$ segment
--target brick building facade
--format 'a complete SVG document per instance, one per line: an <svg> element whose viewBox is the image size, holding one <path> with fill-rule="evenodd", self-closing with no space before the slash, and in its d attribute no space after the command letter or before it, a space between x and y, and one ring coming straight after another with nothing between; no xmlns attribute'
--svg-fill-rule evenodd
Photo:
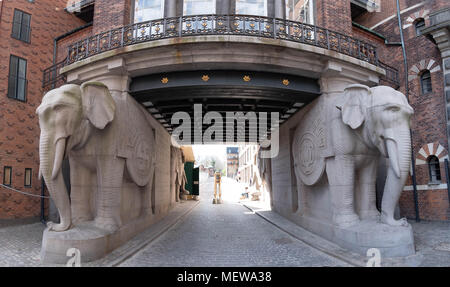
<svg viewBox="0 0 450 287"><path fill-rule="evenodd" d="M420 30L430 26L430 14L450 6L446 0L400 0L400 9L408 63L408 71L404 68L395 0L368 1L358 0L310 0L308 8L313 10L314 19L308 19L314 24L367 42L377 47L378 60L384 64L398 70L398 82L382 79L381 84L390 85L405 93L405 72L408 76L409 99L415 111L412 127L419 210L420 218L432 220L450 220L450 212L444 164L448 149L447 117L442 54L432 36L421 34ZM38 177L38 146L39 128L34 112L43 94L41 83L43 69L51 65L55 54L54 63L63 62L67 56L67 48L71 44L101 32L133 23L135 10L139 8L134 0L109 0L81 1L93 10L91 16L86 18L85 6L72 15L63 10L67 1L9 1L2 0L0 4L0 27L3 41L1 66L8 72L10 53L28 59L27 75L28 85L26 103L7 98L7 73L0 75L0 89L3 95L0 99L2 124L0 128L0 172L3 178L4 166L13 166L13 186L23 190L24 169L30 167L33 172L31 193L40 193ZM23 217L37 215L39 208L39 199L26 199L0 188L0 218ZM12 20L15 7L31 14L31 44L11 38ZM267 16L296 15L288 9L301 6L299 0L267 0L266 7L276 7L272 10L266 9ZM415 218L415 209L412 183L409 179L400 201L401 214L410 218ZM179 0L166 0L161 2L164 15L172 17L183 15L183 2ZM231 14L235 11L236 0L224 0L215 6L216 13ZM377 3L372 10L363 5ZM278 6L286 4L286 13ZM56 38L56 51L52 48Z"/></svg>
<svg viewBox="0 0 450 287"><path fill-rule="evenodd" d="M25 192L36 195L41 195L41 183L38 178L39 164L39 139L40 131L37 117L35 111L41 101L43 95L42 82L43 70L53 64L54 39L63 34L85 24L85 22L64 10L67 0L41 0L37 1L21 0L1 0L0 5L0 66L2 71L0 78L0 183ZM40 215L41 199L37 197L26 196L0 186L0 219L36 217Z"/></svg>

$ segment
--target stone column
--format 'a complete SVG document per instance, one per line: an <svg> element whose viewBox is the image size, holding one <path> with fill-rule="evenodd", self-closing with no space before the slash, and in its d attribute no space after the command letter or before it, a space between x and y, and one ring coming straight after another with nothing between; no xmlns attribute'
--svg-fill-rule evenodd
<svg viewBox="0 0 450 287"><path fill-rule="evenodd" d="M450 147L450 7L444 9L430 13L430 26L423 30L423 34L430 35L433 37L441 53L444 79L444 89L446 101L447 119L447 133L448 143Z"/></svg>
<svg viewBox="0 0 450 287"><path fill-rule="evenodd" d="M234 14L235 10L235 0L216 0L216 14L221 15L227 15Z"/></svg>
<svg viewBox="0 0 450 287"><path fill-rule="evenodd" d="M165 17L176 17L177 7L177 0L165 0Z"/></svg>
<svg viewBox="0 0 450 287"><path fill-rule="evenodd" d="M275 18L286 19L286 4L285 0L274 0L274 16Z"/></svg>

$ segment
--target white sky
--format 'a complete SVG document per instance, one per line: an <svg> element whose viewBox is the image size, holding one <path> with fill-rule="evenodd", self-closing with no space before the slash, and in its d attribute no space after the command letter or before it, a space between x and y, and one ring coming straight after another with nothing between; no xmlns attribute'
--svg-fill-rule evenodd
<svg viewBox="0 0 450 287"><path fill-rule="evenodd" d="M202 156L202 157L214 155L223 158L227 157L226 156L226 148L230 146L226 145L221 145L217 144L219 145L194 145L192 146L194 154L195 157ZM230 147L232 146L231 144Z"/></svg>

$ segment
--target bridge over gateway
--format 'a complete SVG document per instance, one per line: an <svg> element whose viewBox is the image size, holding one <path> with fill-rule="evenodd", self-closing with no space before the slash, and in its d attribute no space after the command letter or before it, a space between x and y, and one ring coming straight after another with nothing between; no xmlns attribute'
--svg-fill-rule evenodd
<svg viewBox="0 0 450 287"><path fill-rule="evenodd" d="M384 98L385 94L401 97L392 89L385 87L384 93L369 89L383 81L396 83L396 71L379 62L375 47L346 35L312 25L276 18L246 15L197 15L193 16L171 17L129 25L92 36L69 46L67 59L44 71L44 84L45 89L56 88L63 83L83 86L66 86L46 93L40 113L43 118L44 110L54 106L60 94L80 94L85 125L94 124L88 129L98 146L90 146L89 139L62 154L69 157L72 191L81 189L79 198L71 199L81 205L71 213L79 213L78 222L70 229L59 225L63 232L45 231L42 258L50 263L65 260L66 247L83 242L80 246L91 261L100 258L165 216L176 203L175 164L178 160L175 150L180 145L172 135L182 123L172 118L180 112L193 118L189 135L194 143L196 133L207 132L213 121L203 121L208 112L226 119L228 113L256 114L259 123L267 124L272 146L267 148L277 150L270 159L260 159L266 169L266 177L273 198L272 207L274 211L308 229L355 252L364 253L366 244L372 244L388 256L412 255L410 229L373 222L368 207L375 197L374 184L360 187L362 195L353 195L354 169L345 169L350 165L366 165L371 161L358 157L358 163L333 161L336 157L335 145L345 144L344 135L355 131L345 128L363 125L358 120L342 123L341 109L376 102L402 112L401 117L408 117L411 112L401 98L392 102ZM85 186L78 186L77 181L97 176L98 205L86 207L83 202L91 202ZM52 196L61 196L53 177L44 174ZM77 215L63 215L70 206L61 203L58 207L63 221ZM367 169L361 175L373 184L377 174ZM244 126L244 141L251 142L251 123ZM389 144L380 151L387 155L401 153ZM347 213L353 206L353 196L364 199L354 206L361 214ZM63 151L75 137L70 136L55 149ZM373 157L381 154L379 150L369 144L368 154ZM240 138L236 127L230 140L237 142ZM402 174L405 162L393 162ZM97 214L94 227L83 218L91 218ZM201 107L198 114L203 122L196 121L196 105ZM271 129L272 118L277 118L277 129ZM117 153L106 161L109 150ZM267 115L268 121L261 121L261 114ZM371 235L374 230L379 234L375 239ZM346 99L360 99L355 102L346 102ZM348 115L353 118L360 109ZM341 208L341 214L332 208ZM377 96L369 101L369 95ZM110 103L101 105L102 100Z"/></svg>

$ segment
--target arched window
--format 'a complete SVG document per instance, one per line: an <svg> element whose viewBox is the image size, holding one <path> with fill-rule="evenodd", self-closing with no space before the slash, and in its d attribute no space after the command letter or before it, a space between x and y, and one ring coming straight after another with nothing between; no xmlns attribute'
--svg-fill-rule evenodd
<svg viewBox="0 0 450 287"><path fill-rule="evenodd" d="M441 180L440 166L439 161L437 157L433 155L430 155L427 161L428 162L428 166L429 172L430 182L440 182Z"/></svg>
<svg viewBox="0 0 450 287"><path fill-rule="evenodd" d="M415 25L416 36L418 36L422 35L422 31L425 27L425 23L424 19L420 18L421 19L416 20L414 25Z"/></svg>
<svg viewBox="0 0 450 287"><path fill-rule="evenodd" d="M431 76L430 71L426 70L421 74L420 78L422 95L423 94L426 94L432 92L432 87Z"/></svg>

